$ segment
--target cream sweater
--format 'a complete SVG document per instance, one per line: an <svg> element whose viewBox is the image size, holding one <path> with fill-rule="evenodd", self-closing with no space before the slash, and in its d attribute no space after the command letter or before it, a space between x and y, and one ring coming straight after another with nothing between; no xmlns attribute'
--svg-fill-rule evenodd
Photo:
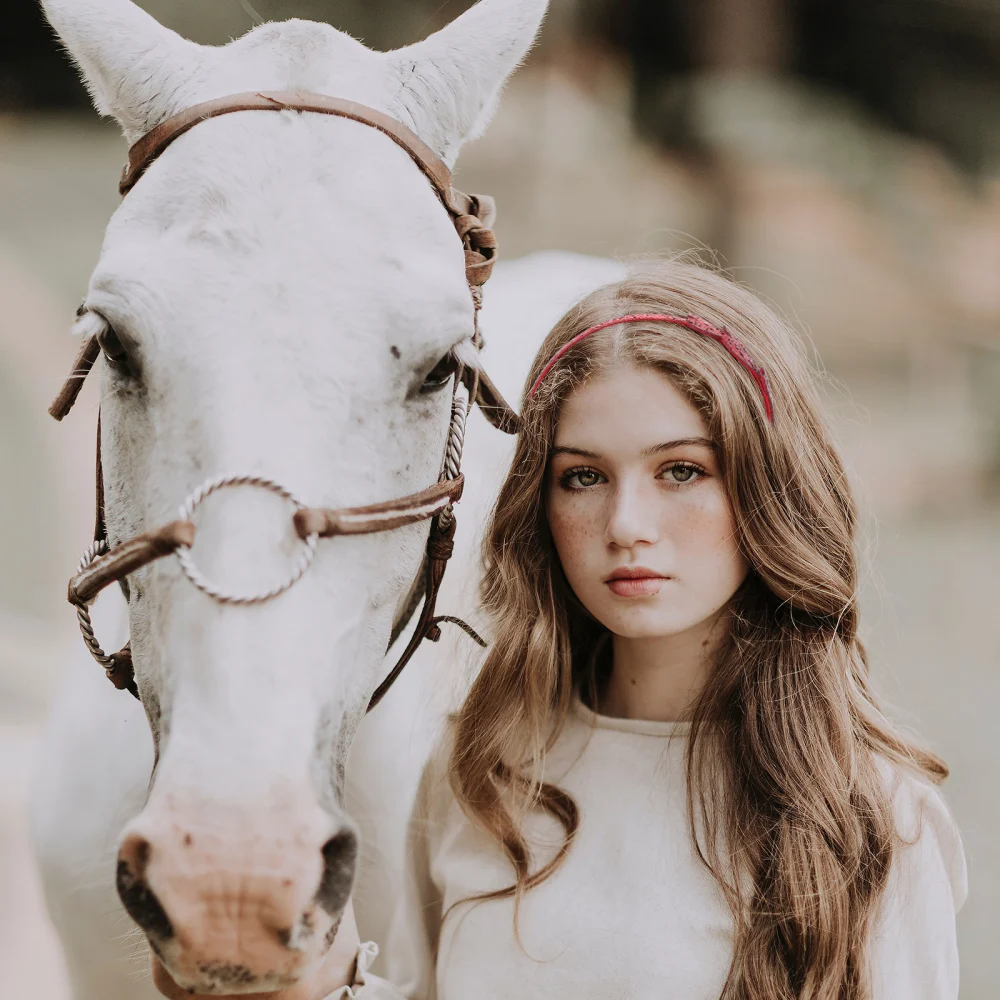
<svg viewBox="0 0 1000 1000"><path fill-rule="evenodd" d="M579 703L546 763L547 778L571 793L580 808L581 824L568 858L555 875L523 897L520 914L521 949L514 935L512 901L460 902L473 894L511 884L511 867L490 840L466 819L449 788L439 752L424 773L411 826L408 882L384 950L389 982L366 972L377 948L363 944L359 958L359 985L335 995L368 1000L609 1000L613 998L689 1000L716 1000L721 993L733 952L733 922L720 891L695 855L687 822L684 761L687 724L622 720L595 715ZM874 1000L956 1000L959 979L955 916L966 895L965 862L958 831L937 791L914 777L893 778L897 828L909 845L899 849L878 922L873 948ZM537 866L561 840L561 827L545 815L532 815L527 830Z"/></svg>

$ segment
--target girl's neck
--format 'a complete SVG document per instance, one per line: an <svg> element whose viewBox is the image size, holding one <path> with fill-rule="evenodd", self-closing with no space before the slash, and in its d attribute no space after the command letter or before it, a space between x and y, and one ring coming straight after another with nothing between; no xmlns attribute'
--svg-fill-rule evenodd
<svg viewBox="0 0 1000 1000"><path fill-rule="evenodd" d="M633 639L616 635L612 637L612 669L600 698L599 712L612 717L663 722L683 721L689 718L697 698L703 688L726 633L722 616L713 617L682 633L664 637Z"/></svg>

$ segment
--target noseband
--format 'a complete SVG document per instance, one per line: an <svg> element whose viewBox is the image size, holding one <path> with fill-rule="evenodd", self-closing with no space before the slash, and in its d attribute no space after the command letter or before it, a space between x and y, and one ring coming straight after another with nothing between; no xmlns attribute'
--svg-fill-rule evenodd
<svg viewBox="0 0 1000 1000"><path fill-rule="evenodd" d="M105 520L100 420L97 431L95 538L69 583L68 600L75 606L84 641L113 684L139 698L129 642L119 653L105 654L94 634L88 607L103 589L161 558L174 555L190 582L220 604L253 604L267 601L293 586L310 567L320 538L383 532L429 520L431 524L421 572L411 588L402 615L393 623L390 648L424 600L414 632L395 665L373 694L368 712L381 700L424 639L439 640L441 621L456 622L481 644L486 645L463 621L435 614L436 600L453 546L456 523L452 505L460 499L464 484L461 463L466 417L473 404L478 404L490 423L506 433L517 433L518 418L483 371L461 365L455 373L451 419L442 473L436 485L396 500L359 507L333 509L309 508L278 483L260 476L219 476L197 487L180 507L178 520L109 547ZM377 110L353 102L316 94L282 93L235 94L198 105L165 120L132 145L118 190L125 197L153 162L174 140L204 120L239 111L286 111L319 113L343 117L377 129L406 151L427 178L453 222L465 252L466 275L474 305L473 344L480 348L478 317L482 301L482 286L491 275L498 248L491 228L496 212L491 197L462 194L453 187L450 169L409 128ZM232 594L205 579L190 556L197 529L192 519L196 508L212 492L234 486L256 486L278 494L294 507L293 524L304 548L284 582L260 594ZM48 412L59 421L72 409L86 376L101 353L97 333L84 342L71 373Z"/></svg>

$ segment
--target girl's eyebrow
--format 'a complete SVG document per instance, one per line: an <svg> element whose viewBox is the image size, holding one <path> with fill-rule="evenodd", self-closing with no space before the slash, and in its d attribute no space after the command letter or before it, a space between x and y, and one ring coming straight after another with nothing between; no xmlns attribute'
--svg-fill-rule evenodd
<svg viewBox="0 0 1000 1000"><path fill-rule="evenodd" d="M683 446L700 446L715 450L715 444L709 438L698 436L677 439L657 444L644 449L641 453L643 457L648 457ZM570 455L593 459L598 459L602 457L599 453L584 449L570 446L555 446L550 451L550 456L561 454Z"/></svg>
<svg viewBox="0 0 1000 1000"><path fill-rule="evenodd" d="M642 457L650 457L661 452L684 446L699 446L714 450L715 446L714 442L708 438L700 436L691 437L678 439L658 444L643 450Z"/></svg>
<svg viewBox="0 0 1000 1000"><path fill-rule="evenodd" d="M569 446L555 446L549 452L550 456L554 456L558 454L563 454L577 456L586 458L597 459L601 457L599 454L585 449L576 448Z"/></svg>

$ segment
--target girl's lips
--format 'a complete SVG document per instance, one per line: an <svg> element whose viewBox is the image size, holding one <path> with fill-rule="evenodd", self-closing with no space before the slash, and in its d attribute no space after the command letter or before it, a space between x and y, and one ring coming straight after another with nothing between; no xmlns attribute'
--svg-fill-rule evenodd
<svg viewBox="0 0 1000 1000"><path fill-rule="evenodd" d="M667 579L659 576L621 577L611 579L606 582L610 589L616 596L625 597L638 597L651 596L657 594Z"/></svg>

